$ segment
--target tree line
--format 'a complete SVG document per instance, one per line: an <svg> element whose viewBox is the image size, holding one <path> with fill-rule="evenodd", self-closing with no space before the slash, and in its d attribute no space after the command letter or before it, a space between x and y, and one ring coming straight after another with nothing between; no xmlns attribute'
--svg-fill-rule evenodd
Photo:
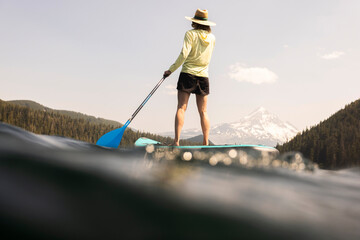
<svg viewBox="0 0 360 240"><path fill-rule="evenodd" d="M298 151L304 154L304 156L319 164L320 168L335 169L354 166L360 166L360 100L357 100L336 113L326 120L321 122L315 126L305 130L286 143L276 146L281 153L292 151ZM54 111L38 110L7 102L0 100L0 121L16 126L37 134L53 135L62 136L88 142L95 143L102 135L123 125L117 124L96 123L85 118L81 118L73 117L68 114L64 114ZM137 139L141 137L145 137L153 139L166 144L172 143L173 139L169 137L163 137L158 135L145 132L137 131L127 128L123 136L121 143L122 147L132 146ZM189 145L200 144L182 140L181 145Z"/></svg>
<svg viewBox="0 0 360 240"><path fill-rule="evenodd" d="M75 118L65 114L61 114L53 111L37 110L0 100L0 121L19 127L31 132L38 134L62 136L91 143L96 143L99 138L106 133L122 126L122 124L109 124L97 123L81 118ZM168 145L173 142L173 139L169 137L165 137L145 132L137 131L127 128L123 136L120 147L132 146L137 139L141 137L145 137L150 138ZM184 145L192 145L199 144L183 140L182 139L181 144Z"/></svg>
<svg viewBox="0 0 360 240"><path fill-rule="evenodd" d="M349 104L326 120L321 122L315 126L305 130L283 145L278 145L277 148L280 152L298 151L304 154L304 156L319 164L320 168L332 169L336 169L355 166L360 166L360 100L358 100Z"/></svg>

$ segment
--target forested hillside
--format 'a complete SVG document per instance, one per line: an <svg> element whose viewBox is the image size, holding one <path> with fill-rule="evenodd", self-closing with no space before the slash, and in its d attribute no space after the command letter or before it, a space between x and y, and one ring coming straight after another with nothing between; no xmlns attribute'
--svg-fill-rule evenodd
<svg viewBox="0 0 360 240"><path fill-rule="evenodd" d="M321 168L335 169L360 165L360 100L357 100L336 113L326 120L311 128L306 130L299 134L290 141L280 146L277 146L280 152L299 151L303 153L305 157L307 157L318 163Z"/></svg>
<svg viewBox="0 0 360 240"><path fill-rule="evenodd" d="M28 100L14 100L12 101L7 101L7 103L13 103L20 106L29 107L30 109L43 111L61 114L61 115L65 115L70 117L73 118L83 119L91 123L104 124L109 125L118 126L121 124L118 122L101 118L98 118L81 113L72 111L64 110L56 110L42 105L36 102Z"/></svg>
<svg viewBox="0 0 360 240"><path fill-rule="evenodd" d="M36 103L31 106L25 106L0 100L0 121L16 126L20 127L33 133L49 135L57 135L84 141L94 143L104 134L112 130L122 126L114 121L105 120L104 123L99 123L98 121L94 121L95 117L89 116L82 114L71 114L74 112L69 112L65 114L60 113L55 110L45 110L41 108L33 109L34 106L38 107L42 105ZM121 146L133 146L134 142L140 137L146 137L168 144L172 143L173 139L149 133L134 131L127 127L121 142ZM193 145L195 144L187 141L181 141L181 145ZM114 123L112 124L105 124L107 123Z"/></svg>

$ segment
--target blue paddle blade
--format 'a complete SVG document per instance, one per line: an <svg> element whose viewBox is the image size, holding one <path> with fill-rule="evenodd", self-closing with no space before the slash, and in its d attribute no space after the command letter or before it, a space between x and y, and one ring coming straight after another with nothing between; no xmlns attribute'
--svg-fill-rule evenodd
<svg viewBox="0 0 360 240"><path fill-rule="evenodd" d="M122 137L127 126L128 125L125 125L122 127L109 132L104 135L97 141L96 145L112 148L118 148L118 147L120 144Z"/></svg>

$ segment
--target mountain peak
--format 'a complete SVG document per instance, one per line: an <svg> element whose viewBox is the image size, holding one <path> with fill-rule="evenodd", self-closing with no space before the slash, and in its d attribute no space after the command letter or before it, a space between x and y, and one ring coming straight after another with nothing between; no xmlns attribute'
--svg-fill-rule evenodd
<svg viewBox="0 0 360 240"><path fill-rule="evenodd" d="M248 115L242 118L246 119L259 118L263 118L267 116L271 116L272 118L276 118L276 116L272 114L266 109L263 107L259 107L254 111L252 112Z"/></svg>
<svg viewBox="0 0 360 240"><path fill-rule="evenodd" d="M269 114L269 111L265 108L261 106L262 107L259 107L255 110L248 115L262 114L266 114L264 113Z"/></svg>
<svg viewBox="0 0 360 240"><path fill-rule="evenodd" d="M258 107L255 111L256 112L267 112L267 110L263 107L262 106Z"/></svg>
<svg viewBox="0 0 360 240"><path fill-rule="evenodd" d="M238 121L229 123L224 123L213 125L210 129L209 138L216 144L259 144L271 146L274 146L278 143L282 143L287 141L294 137L299 132L296 128L290 124L279 119L280 118L263 107L260 107L248 115L241 118ZM189 138L201 134L201 129L196 130L192 129L190 131L185 130L182 132L182 136L186 135Z"/></svg>

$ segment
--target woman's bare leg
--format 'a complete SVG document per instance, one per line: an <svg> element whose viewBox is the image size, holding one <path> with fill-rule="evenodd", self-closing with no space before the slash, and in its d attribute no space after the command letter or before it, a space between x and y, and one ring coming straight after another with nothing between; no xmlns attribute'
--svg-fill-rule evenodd
<svg viewBox="0 0 360 240"><path fill-rule="evenodd" d="M184 120L185 112L187 108L188 101L190 96L190 93L185 92L181 91L178 91L178 103L177 110L175 118L175 135L174 144L175 146L179 146L180 136L181 131L184 124Z"/></svg>
<svg viewBox="0 0 360 240"><path fill-rule="evenodd" d="M208 142L210 127L210 123L207 112L207 94L206 96L196 95L196 99L198 110L200 116L201 124L203 135L203 145L209 145L209 140Z"/></svg>

